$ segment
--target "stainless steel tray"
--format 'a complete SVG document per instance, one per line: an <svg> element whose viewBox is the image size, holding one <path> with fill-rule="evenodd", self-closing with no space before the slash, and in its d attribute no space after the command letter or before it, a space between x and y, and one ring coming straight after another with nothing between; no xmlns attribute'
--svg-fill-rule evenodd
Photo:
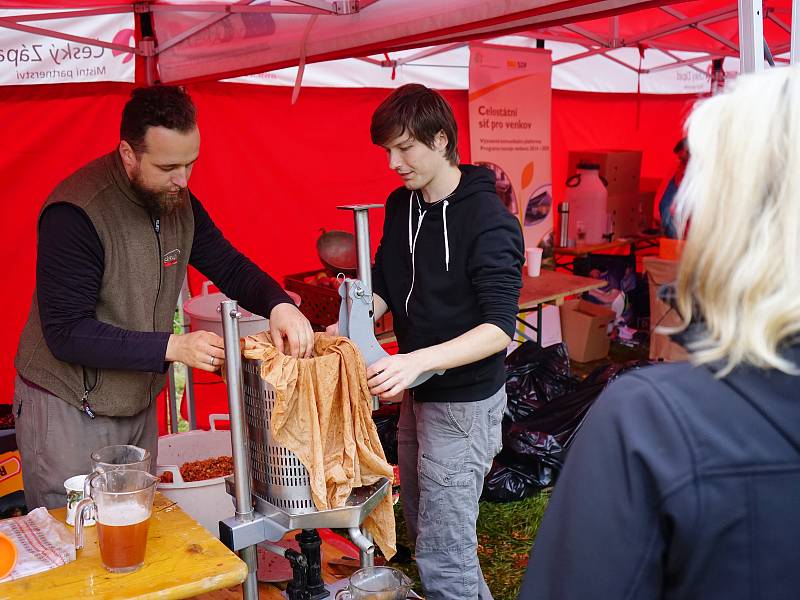
<svg viewBox="0 0 800 600"><path fill-rule="evenodd" d="M332 509L301 514L291 514L253 494L254 509L267 520L276 526L275 531L271 532L270 540L280 539L286 532L299 529L336 528L359 527L363 521L372 511L388 491L390 483L387 478L382 478L372 485L354 489L344 506ZM235 493L234 475L225 477L226 491L233 497ZM276 538L272 537L279 534L279 529L284 531Z"/></svg>

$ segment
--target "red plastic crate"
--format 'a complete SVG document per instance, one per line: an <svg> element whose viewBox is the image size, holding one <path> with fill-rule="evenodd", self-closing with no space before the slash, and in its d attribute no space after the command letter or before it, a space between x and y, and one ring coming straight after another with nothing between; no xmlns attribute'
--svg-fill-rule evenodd
<svg viewBox="0 0 800 600"><path fill-rule="evenodd" d="M299 308L314 326L321 329L338 321L341 300L337 290L319 285L305 282L305 279L324 271L320 270L309 271L285 276L284 283L285 290L296 292L301 297L302 301ZM392 330L392 319L391 314L387 314L376 322L375 331L376 335Z"/></svg>

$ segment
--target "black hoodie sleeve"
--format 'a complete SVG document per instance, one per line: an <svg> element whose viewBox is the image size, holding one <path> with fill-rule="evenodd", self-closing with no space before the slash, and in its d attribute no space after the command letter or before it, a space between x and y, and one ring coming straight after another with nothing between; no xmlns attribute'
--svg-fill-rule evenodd
<svg viewBox="0 0 800 600"><path fill-rule="evenodd" d="M524 243L520 224L505 208L498 199L481 203L481 214L477 215L474 222L480 224L481 228L477 233L473 244L468 267L482 315L482 322L494 324L510 337L514 336L522 278L522 266L524 258Z"/></svg>
<svg viewBox="0 0 800 600"><path fill-rule="evenodd" d="M397 211L397 202L392 199L396 194L391 194L387 200L385 207L383 233L381 241L376 250L374 262L371 271L373 293L377 294L386 302L390 312L394 313L389 292L386 283L383 263L385 250L383 242L386 237L387 231L390 230Z"/></svg>

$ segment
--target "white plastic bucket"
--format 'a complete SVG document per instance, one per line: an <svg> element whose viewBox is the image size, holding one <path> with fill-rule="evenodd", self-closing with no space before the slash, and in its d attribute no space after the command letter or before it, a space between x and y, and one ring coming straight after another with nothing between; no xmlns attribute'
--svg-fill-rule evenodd
<svg viewBox="0 0 800 600"><path fill-rule="evenodd" d="M202 286L201 294L188 300L184 304L184 310L190 319L190 327L192 331L209 331L223 337L222 322L219 311L220 303L229 299L226 295L220 292L209 292L209 287L213 284L209 281L205 281ZM239 306L239 312L243 315L239 321L239 328L241 337L253 335L269 329L269 319L250 312ZM301 301L300 296L293 292L286 291L297 307Z"/></svg>
<svg viewBox="0 0 800 600"><path fill-rule="evenodd" d="M229 421L229 416L224 414L211 414L209 418L211 431L198 430L182 433L172 434L159 437L158 443L157 476L169 470L173 475L173 483L159 483L158 490L175 502L187 513L215 536L219 536L219 522L234 515L233 499L226 491L223 477L193 482L183 482L179 468L183 463L223 456L232 456L230 431L216 429L216 421Z"/></svg>

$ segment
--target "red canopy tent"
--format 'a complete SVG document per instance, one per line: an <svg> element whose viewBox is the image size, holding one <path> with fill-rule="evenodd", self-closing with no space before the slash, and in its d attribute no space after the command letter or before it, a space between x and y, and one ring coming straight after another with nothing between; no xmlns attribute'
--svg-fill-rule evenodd
<svg viewBox="0 0 800 600"><path fill-rule="evenodd" d="M38 14L6 14L0 18L0 27L105 47L118 52L133 51L143 65L136 78L171 83L218 79L309 63L446 44L444 50L467 40L519 33L532 37L582 45L588 50L567 60L603 55L608 58L615 48L657 49L673 59L660 68L699 63L712 57L739 56L739 5L728 0L697 0L669 6L670 0L514 0L501 3L488 0L452 0L446 3L433 3L422 0L166 0L109 3L102 0L82 0L68 3L56 0L0 0L0 8L41 9ZM741 1L755 11L745 22L758 35L762 32L775 55L789 52L792 8L790 0L767 0L761 13L761 2ZM134 45L77 36L49 25L119 13L136 14ZM687 60L675 57L675 50L702 54ZM441 49L424 51L427 57Z"/></svg>
<svg viewBox="0 0 800 600"><path fill-rule="evenodd" d="M373 148L368 135L369 116L386 94L386 89L305 88L294 106L287 88L217 82L227 76L336 58L357 57L386 66L388 82L392 70L423 59L422 52L405 50L444 41L456 45L473 36L490 37L502 32L573 44L581 60L603 60L644 78L648 75L620 52L646 44L663 63L689 61L682 53L702 51L703 58L731 56L739 45L734 13L727 3L705 0L652 9L663 2L606 0L597 2L463 2L463 13L451 8L434 15L435 2L424 15L411 9L427 3L396 0L361 1L358 14L331 14L331 6L342 12L355 3L314 0L295 2L117 3L87 0L69 3L71 18L89 18L112 11L136 12L134 45L85 39L80 42L137 53L137 80L142 82L158 73L163 82L191 81L190 90L198 106L204 143L191 186L229 239L280 280L284 275L318 267L314 243L321 228L352 229L351 217L335 209L338 204L381 201L398 184L386 166L383 153ZM12 401L13 357L35 283L35 225L39 206L53 186L68 173L116 145L119 113L133 83L92 83L3 87L0 96L0 144L5 150L0 159L0 180L4 181L3 303L6 325L0 344L7 358L0 366L0 401ZM566 177L566 150L579 147L619 147L644 149L643 176L660 177L672 168L671 146L680 135L682 120L696 96L593 93L553 91L553 179L556 184ZM59 2L0 0L0 8L19 7L48 9L49 17L0 13L0 28L39 30L66 17ZM787 5L768 5L764 31L776 57L789 48ZM466 90L442 91L454 107L461 131L460 152L469 161ZM367 16L386 7L393 26L378 36L378 22ZM213 412L225 408L215 396L205 408ZM381 225L377 212L371 226L376 241ZM77 37L55 29L54 37L67 40ZM662 52L661 43L674 47L673 58ZM273 21L274 34L267 34L265 15ZM197 388L199 403L204 404L202 385ZM214 49L220 53L217 61L207 58ZM349 29L352 17L363 28ZM501 4L507 13L490 12ZM379 50L389 57L368 56Z"/></svg>

